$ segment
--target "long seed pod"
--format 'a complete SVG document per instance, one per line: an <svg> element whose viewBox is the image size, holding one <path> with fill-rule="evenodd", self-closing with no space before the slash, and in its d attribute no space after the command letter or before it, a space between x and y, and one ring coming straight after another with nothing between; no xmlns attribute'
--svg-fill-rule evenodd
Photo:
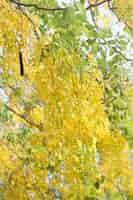
<svg viewBox="0 0 133 200"><path fill-rule="evenodd" d="M22 52L20 48L19 50L19 55L20 69L20 75L23 76L24 76L24 66L23 61Z"/></svg>

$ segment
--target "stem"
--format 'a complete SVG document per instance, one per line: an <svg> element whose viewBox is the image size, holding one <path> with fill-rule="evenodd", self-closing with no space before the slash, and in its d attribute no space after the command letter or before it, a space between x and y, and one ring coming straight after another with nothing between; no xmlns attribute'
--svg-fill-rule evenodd
<svg viewBox="0 0 133 200"><path fill-rule="evenodd" d="M44 131L44 129L42 125L43 124L37 124L33 121L31 119L27 119L24 115L19 113L14 109L8 105L6 105L7 109L16 115L20 118L22 119L30 125L30 126L38 128L40 131Z"/></svg>
<svg viewBox="0 0 133 200"><path fill-rule="evenodd" d="M51 8L41 7L36 4L26 3L19 2L15 0L11 0L9 1L17 5L18 6L29 7L33 7L39 10L50 11L62 11L66 9L65 7L61 7ZM102 1L94 4L90 4L87 8L86 6L86 10L91 9L89 8L97 7L103 4L111 2L113 0L104 0Z"/></svg>
<svg viewBox="0 0 133 200"><path fill-rule="evenodd" d="M17 5L18 6L29 7L33 7L39 10L52 11L61 11L65 9L66 8L55 7L57 8L50 8L40 7L36 4L24 3L18 2L15 0L11 0L9 1Z"/></svg>
<svg viewBox="0 0 133 200"><path fill-rule="evenodd" d="M104 0L102 1L94 4L90 4L86 9L87 10L91 8L99 6L103 4L111 2L113 0Z"/></svg>

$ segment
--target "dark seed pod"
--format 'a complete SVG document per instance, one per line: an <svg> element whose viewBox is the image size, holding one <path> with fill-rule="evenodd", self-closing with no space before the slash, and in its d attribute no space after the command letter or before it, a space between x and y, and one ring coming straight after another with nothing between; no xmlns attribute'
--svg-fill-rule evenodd
<svg viewBox="0 0 133 200"><path fill-rule="evenodd" d="M20 75L23 76L24 76L24 68L23 61L22 52L19 48L19 55L20 69Z"/></svg>

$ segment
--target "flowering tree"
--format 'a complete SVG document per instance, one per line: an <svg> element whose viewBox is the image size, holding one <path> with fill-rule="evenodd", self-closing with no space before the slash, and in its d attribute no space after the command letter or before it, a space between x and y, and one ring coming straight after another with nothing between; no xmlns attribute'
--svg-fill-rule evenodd
<svg viewBox="0 0 133 200"><path fill-rule="evenodd" d="M25 0L21 1L11 0L1 0L0 5L0 82L1 94L0 104L1 108L0 113L1 134L0 159L0 198L6 200L45 199L100 200L113 199L120 200L133 198L133 178L131 154L132 147L130 144L132 139L131 134L132 124L129 132L129 126L132 114L132 84L130 78L130 68L133 62L131 54L132 40L132 13L130 8L124 0L114 1L108 0L94 1L74 1L67 4L60 1ZM125 28L120 32L114 32L113 23L114 18L118 24L121 19ZM132 2L129 0L129 5L132 6ZM127 71L125 65L129 67ZM120 28L121 23L117 26Z"/></svg>

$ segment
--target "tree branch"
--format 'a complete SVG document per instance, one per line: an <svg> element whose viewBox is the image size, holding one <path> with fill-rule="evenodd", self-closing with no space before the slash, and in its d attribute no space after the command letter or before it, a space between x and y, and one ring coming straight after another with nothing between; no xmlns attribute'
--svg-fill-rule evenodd
<svg viewBox="0 0 133 200"><path fill-rule="evenodd" d="M11 2L17 5L17 6L26 7L33 7L39 10L50 11L62 11L66 9L65 7L60 7L52 8L40 7L40 6L36 4L26 3L19 2L15 0L10 0L10 2ZM109 4L112 0L104 0L102 1L94 4L90 4L87 8L86 6L86 10L89 10L90 9L101 5L107 3Z"/></svg>
<svg viewBox="0 0 133 200"><path fill-rule="evenodd" d="M90 4L87 8L86 6L86 10L91 9L91 8L99 6L103 4L111 2L113 0L104 0L102 1L94 4Z"/></svg>
<svg viewBox="0 0 133 200"><path fill-rule="evenodd" d="M39 10L50 11L61 11L65 9L65 8L58 7L54 8L50 8L40 7L36 4L24 3L18 2L15 0L10 0L10 2L16 4L18 6L29 7L33 7Z"/></svg>
<svg viewBox="0 0 133 200"><path fill-rule="evenodd" d="M31 119L27 119L24 115L19 113L14 109L8 105L6 105L7 109L12 112L12 113L16 115L20 118L22 119L31 126L34 127L38 128L40 131L44 131L43 125L41 124L37 124L33 121Z"/></svg>
<svg viewBox="0 0 133 200"><path fill-rule="evenodd" d="M121 53L121 49L118 48L120 47L114 46L110 46L110 48L111 48L118 54L122 57L124 58L122 59L124 59L128 62L133 62L133 59L131 58L126 57L126 56L122 51ZM99 41L98 40L99 44L104 45L109 45L108 42L109 41L107 41L104 39L103 38L104 42Z"/></svg>
<svg viewBox="0 0 133 200"><path fill-rule="evenodd" d="M26 118L26 116L17 112L15 109L10 106L6 104L4 104L9 111L18 116L18 117L22 119L31 126L34 127L38 128L40 131L44 131L44 129L43 124L38 124L33 121L30 119ZM6 86L13 90L14 90L16 89L12 86L10 85ZM0 88L4 90L4 85L0 85Z"/></svg>
<svg viewBox="0 0 133 200"><path fill-rule="evenodd" d="M22 12L22 13L29 21L32 25L33 27L34 33L38 41L40 38L38 31L37 32L36 27L33 21L29 16L22 8L22 7L19 6L18 9L19 7L20 12Z"/></svg>
<svg viewBox="0 0 133 200"><path fill-rule="evenodd" d="M117 47L111 46L112 49L114 49L114 51L120 55L122 56L120 57L123 57L126 61L131 62L133 62L133 59L129 58L128 58L122 53L120 49L117 49Z"/></svg>
<svg viewBox="0 0 133 200"><path fill-rule="evenodd" d="M127 23L129 22L125 22L125 24L131 33L133 33L133 28Z"/></svg>

